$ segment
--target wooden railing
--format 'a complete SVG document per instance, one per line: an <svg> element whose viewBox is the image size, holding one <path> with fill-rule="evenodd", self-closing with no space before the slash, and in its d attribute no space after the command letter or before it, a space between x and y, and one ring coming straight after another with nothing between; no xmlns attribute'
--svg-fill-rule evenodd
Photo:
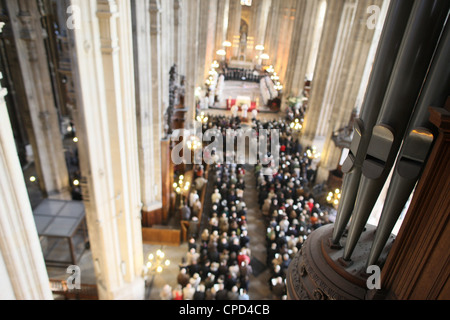
<svg viewBox="0 0 450 320"><path fill-rule="evenodd" d="M205 197L208 183L206 182L203 187L199 197L202 207L199 213L198 219L199 221L199 234L200 232L200 228L202 224L202 215L205 208ZM183 240L184 242L187 241L187 231L189 227L189 221L181 221L180 224L181 224L181 228ZM192 181L190 190L188 191L186 199L188 199L190 193L192 189L192 188L196 188L194 183L196 178L194 173L193 178L192 176ZM208 182L209 166L209 165L205 165L205 178Z"/></svg>
<svg viewBox="0 0 450 320"><path fill-rule="evenodd" d="M98 300L98 293L96 285L85 284L81 284L79 289L69 289L67 285L67 281L63 280L50 279L49 282L50 288L53 294L60 295L64 296L67 300L71 299L80 300Z"/></svg>

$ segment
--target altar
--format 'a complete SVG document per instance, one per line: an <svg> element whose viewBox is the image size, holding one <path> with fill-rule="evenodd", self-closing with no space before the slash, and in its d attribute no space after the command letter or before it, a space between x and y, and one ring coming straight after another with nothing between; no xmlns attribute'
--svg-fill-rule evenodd
<svg viewBox="0 0 450 320"><path fill-rule="evenodd" d="M245 104L249 106L249 108L252 102L250 97L246 96L237 96L235 104L239 106L237 107L240 107Z"/></svg>
<svg viewBox="0 0 450 320"><path fill-rule="evenodd" d="M228 65L229 68L235 68L242 69L253 70L254 68L254 66L253 62L249 61L237 60L231 60Z"/></svg>
<svg viewBox="0 0 450 320"><path fill-rule="evenodd" d="M246 96L237 96L236 99L227 99L227 110L229 110L235 105L237 105L239 109L240 112L242 110L241 106L246 105L250 108L248 110L249 112L255 109L257 109L257 104L254 100L253 102L250 97Z"/></svg>

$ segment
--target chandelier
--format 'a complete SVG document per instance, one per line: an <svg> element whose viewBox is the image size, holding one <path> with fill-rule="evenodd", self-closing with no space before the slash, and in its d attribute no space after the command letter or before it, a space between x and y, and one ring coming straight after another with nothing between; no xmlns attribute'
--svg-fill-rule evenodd
<svg viewBox="0 0 450 320"><path fill-rule="evenodd" d="M187 145L190 150L194 150L194 151L201 148L202 146L202 144L200 140L197 136L193 135L191 135L189 139L187 141Z"/></svg>
<svg viewBox="0 0 450 320"><path fill-rule="evenodd" d="M173 183L173 187L175 191L177 194L181 194L183 192L188 191L190 186L190 182L184 180L184 175L180 175L179 178L178 182Z"/></svg>
<svg viewBox="0 0 450 320"><path fill-rule="evenodd" d="M216 69L220 67L219 63L215 60L214 60L211 66L212 69Z"/></svg>
<svg viewBox="0 0 450 320"><path fill-rule="evenodd" d="M209 117L205 116L204 112L200 112L202 113L200 115L196 117L196 120L201 123L203 123L203 124L208 122L208 118Z"/></svg>
<svg viewBox="0 0 450 320"><path fill-rule="evenodd" d="M321 154L317 152L317 148L314 146L312 147L307 149L306 152L307 157L312 160L319 158Z"/></svg>
<svg viewBox="0 0 450 320"><path fill-rule="evenodd" d="M328 203L332 204L337 207L339 203L341 196L341 190L339 189L337 189L333 192L329 192L327 197L326 199Z"/></svg>
<svg viewBox="0 0 450 320"><path fill-rule="evenodd" d="M303 127L302 125L303 119L299 120L301 119L296 118L292 123L291 121L290 128L297 131L300 131Z"/></svg>
<svg viewBox="0 0 450 320"><path fill-rule="evenodd" d="M147 273L153 274L158 273L162 273L165 267L168 267L170 264L170 260L166 259L164 261L165 253L160 250L157 250L155 255L152 253L149 254L147 263L146 264L147 269Z"/></svg>

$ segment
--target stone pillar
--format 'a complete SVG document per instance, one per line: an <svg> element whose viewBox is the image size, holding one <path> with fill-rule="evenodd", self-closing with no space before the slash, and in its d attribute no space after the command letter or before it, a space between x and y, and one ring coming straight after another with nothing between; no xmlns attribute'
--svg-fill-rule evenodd
<svg viewBox="0 0 450 320"><path fill-rule="evenodd" d="M220 1L218 0L210 0L205 3L206 16L201 18L206 20L206 35L201 39L203 39L200 43L204 41L206 45L205 53L200 56L205 58L203 63L204 67L204 72L199 74L202 74L202 78L199 79L198 86L202 85L204 81L209 75L210 68L213 61L215 57L215 43L216 31L215 29L218 23L218 16L217 14ZM200 62L199 66L201 67L202 63Z"/></svg>
<svg viewBox="0 0 450 320"><path fill-rule="evenodd" d="M200 54L199 50L200 16L201 10L200 1L187 1L187 19L186 23L187 33L186 60L185 107L189 109L186 115L186 127L193 126L196 104L195 90L199 72L200 72L198 63Z"/></svg>
<svg viewBox="0 0 450 320"><path fill-rule="evenodd" d="M294 28L296 31L293 38L285 77L285 90L286 96L292 96L296 97L300 96L304 87L305 79L310 56L313 53L315 29L319 21L318 12L321 2L316 0L304 0L297 2Z"/></svg>
<svg viewBox="0 0 450 320"><path fill-rule="evenodd" d="M79 153L82 178L81 182L92 254L100 299L144 299L144 281L142 277L143 255L140 205L139 172L136 120L131 13L130 2L125 0L112 1L108 0L89 1L73 0L72 4L80 8L80 27L70 30L75 88L78 106L77 117L80 144Z"/></svg>
<svg viewBox="0 0 450 320"><path fill-rule="evenodd" d="M149 11L147 11L150 16L150 30L151 48L152 52L151 56L152 76L152 105L153 115L155 118L162 119L163 101L163 88L165 84L163 81L163 61L162 57L163 55L161 17L161 0L150 0ZM154 132L163 132L162 121L161 121L154 123L156 127L152 128ZM168 87L168 80L166 85Z"/></svg>
<svg viewBox="0 0 450 320"><path fill-rule="evenodd" d="M70 199L68 170L66 165L57 111L53 94L45 47L39 10L35 1L19 1L7 0L6 4L16 47L28 106L28 111L24 116L30 124L27 128L29 140L32 146L40 188L46 196L66 199Z"/></svg>
<svg viewBox="0 0 450 320"><path fill-rule="evenodd" d="M158 103L159 91L159 86L157 81L161 68L159 64L152 64L158 62L158 55L160 52L157 40L152 42L152 38L158 37L157 18L155 10L151 11L150 2L135 0L131 2L134 21L134 28L133 32L134 42L134 61L135 75L136 103L136 109L140 178L140 187L143 216L161 208L162 204L161 150L160 141L162 137L160 132L163 121ZM156 48L151 45L156 43ZM153 99L155 94L157 99Z"/></svg>
<svg viewBox="0 0 450 320"><path fill-rule="evenodd" d="M198 37L198 59L197 61L199 70L198 71L196 81L196 86L202 86L208 75L209 68L213 60L213 53L215 41L215 29L217 17L217 0L200 0L199 24Z"/></svg>
<svg viewBox="0 0 450 320"><path fill-rule="evenodd" d="M229 16L230 0L218 0L217 15L216 33L215 38L215 52L223 48L223 43L228 40L227 37L227 33L229 21ZM216 56L216 59L219 60L219 57Z"/></svg>
<svg viewBox="0 0 450 320"><path fill-rule="evenodd" d="M234 58L238 55L240 35L241 16L242 8L239 0L229 0L230 2L228 24L227 37L227 41L230 41L232 43L232 47L227 49L227 59L229 60Z"/></svg>
<svg viewBox="0 0 450 320"><path fill-rule="evenodd" d="M254 20L255 22L253 26L250 26L252 30L254 37L254 42L255 46L260 45L264 45L267 25L269 12L271 4L272 4L272 0L259 0L254 4L256 7L254 11L255 15ZM260 53L256 50L254 50L254 56Z"/></svg>
<svg viewBox="0 0 450 320"><path fill-rule="evenodd" d="M329 70L333 59L333 54L342 13L344 4L344 2L338 1L331 1L327 3L325 19L317 59L320 63L317 64L314 72L314 76L311 88L311 96L308 105L308 110L305 119L302 141L305 145L311 144L316 134L317 125L319 118L326 85L329 74Z"/></svg>
<svg viewBox="0 0 450 320"><path fill-rule="evenodd" d="M336 146L331 138L334 131L347 126L351 120L352 114L358 107L358 94L361 90L361 84L366 71L373 65L375 50L370 50L378 46L379 37L386 13L389 1L377 0L379 1L369 1L359 0L354 25L351 33L347 51L343 61L343 65L336 84L336 90L333 96L333 105L329 105L329 115L324 118L329 119L329 123L335 124L327 127L325 137L326 139L322 153L321 166L323 181L327 178L329 170L336 170L341 155L342 149ZM371 5L376 5L381 8L378 24L380 28L370 29L366 26L366 21L363 17L367 15L367 7ZM367 74L365 84L367 88ZM377 36L375 38L375 32L377 32Z"/></svg>
<svg viewBox="0 0 450 320"><path fill-rule="evenodd" d="M63 86L64 90L65 97L65 101L66 105L64 107L71 112L76 104L75 94L73 86L71 64L68 39L67 32L67 25L66 14L68 9L70 5L70 0L61 0L56 2L56 7L59 31L57 39L60 43L61 47L60 54L58 58L58 71L61 78L64 76L66 80Z"/></svg>
<svg viewBox="0 0 450 320"><path fill-rule="evenodd" d="M49 281L29 199L14 139L6 104L4 98L7 93L0 85L0 172L2 179L0 186L0 283L1 290L0 298L5 299L32 300L52 300L52 295L49 285ZM3 26L3 23L0 27L0 33Z"/></svg>
<svg viewBox="0 0 450 320"><path fill-rule="evenodd" d="M282 4L280 8L279 14L277 18L279 24L278 29L278 33L274 35L275 40L274 45L272 48L271 59L273 65L280 78L280 82L284 84L287 68L287 63L285 62L289 60L290 49L292 41L292 37L294 33L294 26L296 11L296 7L298 3L298 0L288 0L286 1L281 1Z"/></svg>
<svg viewBox="0 0 450 320"><path fill-rule="evenodd" d="M161 63L162 61L161 70L162 68L161 77L161 83L162 97L161 112L163 115L169 105L169 71L171 67L175 62L174 48L173 43L174 29L173 25L174 11L173 0L165 0L161 1L159 0L160 12L161 45ZM162 127L161 132L162 134Z"/></svg>
<svg viewBox="0 0 450 320"><path fill-rule="evenodd" d="M174 27L173 41L174 43L174 60L178 67L179 72L184 75L184 67L183 56L184 48L182 45L183 38L182 37L183 33L182 32L184 26L183 21L183 16L182 12L183 8L183 0L174 0L174 6L173 10L174 14L174 21L173 19Z"/></svg>
<svg viewBox="0 0 450 320"><path fill-rule="evenodd" d="M269 14L266 31L265 38L265 52L269 55L270 59L267 62L273 65L276 61L276 54L278 47L278 40L280 35L279 31L280 19L280 13L282 9L282 1L272 1Z"/></svg>
<svg viewBox="0 0 450 320"><path fill-rule="evenodd" d="M180 0L180 9L179 13L180 17L179 37L179 41L181 49L181 53L179 59L180 63L178 66L178 74L187 76L187 67L188 69L187 60L187 56L188 34L188 21L190 21L189 16L189 4L188 0Z"/></svg>

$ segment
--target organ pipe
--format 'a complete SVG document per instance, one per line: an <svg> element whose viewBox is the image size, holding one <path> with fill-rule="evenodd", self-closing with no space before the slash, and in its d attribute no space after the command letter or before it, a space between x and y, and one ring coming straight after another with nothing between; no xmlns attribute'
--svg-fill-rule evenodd
<svg viewBox="0 0 450 320"><path fill-rule="evenodd" d="M385 21L384 27L380 39L380 44L374 62L373 69L359 119L356 119L355 125L354 138L351 145L349 154L343 165L342 170L345 174L342 189L344 190L339 205L334 227L332 241L333 245L338 246L341 238L350 219L354 205L361 176L361 168L370 138L372 130L378 117L385 94L408 21L414 2L409 0L400 0L396 1L391 1Z"/></svg>
<svg viewBox="0 0 450 320"><path fill-rule="evenodd" d="M449 94L450 86L450 69L448 64L450 55L450 28L447 21L446 27L440 42L422 93L407 132L409 132L404 142L394 169L392 178L376 232L374 241L367 262L367 266L376 264L387 241L405 205L417 182L422 171L433 141L433 126L429 121L429 116L428 107L444 105Z"/></svg>
<svg viewBox="0 0 450 320"><path fill-rule="evenodd" d="M447 17L450 3L446 0L421 0L415 2L386 93L376 125L373 129L361 169L362 173L348 234L347 240L344 248L343 259L349 261L379 195L392 168L413 112L437 44Z"/></svg>

